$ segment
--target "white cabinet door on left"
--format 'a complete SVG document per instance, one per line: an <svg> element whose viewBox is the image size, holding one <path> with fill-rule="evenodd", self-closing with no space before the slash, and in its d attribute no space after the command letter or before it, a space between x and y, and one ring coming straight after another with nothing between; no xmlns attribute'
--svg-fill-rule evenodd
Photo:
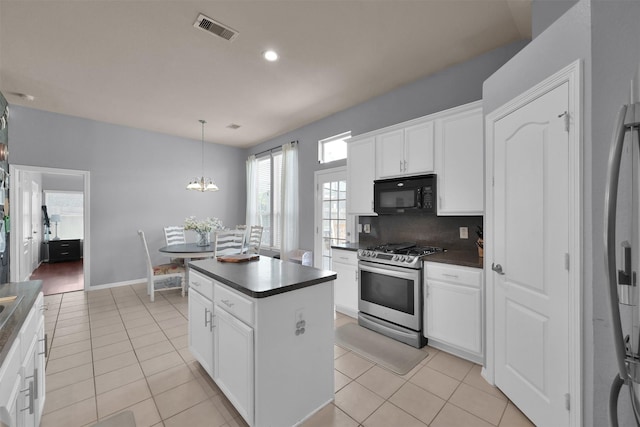
<svg viewBox="0 0 640 427"><path fill-rule="evenodd" d="M214 306L213 302L204 297L193 288L191 288L189 294L188 308L189 312L189 349L196 359L209 374L213 377L214 367L214 338L213 315Z"/></svg>
<svg viewBox="0 0 640 427"><path fill-rule="evenodd" d="M254 352L253 329L232 315L226 312L224 308L216 307L216 359L214 380L243 417L251 426L253 422L254 394Z"/></svg>

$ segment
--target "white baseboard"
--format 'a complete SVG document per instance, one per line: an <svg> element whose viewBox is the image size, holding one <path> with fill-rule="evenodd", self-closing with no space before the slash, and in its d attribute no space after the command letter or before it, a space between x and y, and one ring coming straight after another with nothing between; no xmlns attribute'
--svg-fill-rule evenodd
<svg viewBox="0 0 640 427"><path fill-rule="evenodd" d="M111 288L123 286L127 286L142 283L146 283L147 279L142 277L141 279L125 281L91 286L85 288L85 291L91 291Z"/></svg>

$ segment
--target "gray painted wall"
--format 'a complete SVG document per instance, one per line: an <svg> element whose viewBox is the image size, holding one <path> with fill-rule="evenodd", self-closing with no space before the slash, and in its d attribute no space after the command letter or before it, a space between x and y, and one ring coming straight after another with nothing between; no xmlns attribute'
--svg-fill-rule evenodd
<svg viewBox="0 0 640 427"><path fill-rule="evenodd" d="M527 41L519 41L494 50L464 63L454 66L434 75L403 86L388 93L273 139L247 150L247 156L295 140L299 141L300 198L299 202L300 234L300 248L313 249L314 209L314 171L344 165L345 161L324 165L318 164L317 153L317 141L350 130L353 136L481 99L482 95L482 82L526 45Z"/></svg>
<svg viewBox="0 0 640 427"><path fill-rule="evenodd" d="M532 38L535 38L550 26L554 22L574 5L577 3L577 0L532 0L531 5L532 17Z"/></svg>
<svg viewBox="0 0 640 427"><path fill-rule="evenodd" d="M138 279L146 276L141 245L136 229L145 230L153 262L167 261L156 250L164 244L163 226L183 223L185 217L192 215L201 218L208 216L217 216L227 225L234 226L245 218L245 150L216 144L205 144L205 175L211 175L221 189L216 193L202 193L184 190L187 183L193 176L201 174L201 142L152 132L16 106L11 106L10 159L12 164L90 171L91 286ZM195 118L193 126L199 126Z"/></svg>
<svg viewBox="0 0 640 427"><path fill-rule="evenodd" d="M486 114L578 58L584 60L584 139L583 178L584 193L583 210L584 230L583 249L583 328L584 334L583 357L583 425L588 426L608 426L607 407L610 384L616 372L607 300L603 285L605 281L603 243L603 221L604 191L609 145L615 116L621 104L628 102L630 80L638 66L640 58L640 26L636 23L640 12L640 1L604 1L582 0L552 24L509 62L485 82L483 93ZM627 391L623 390L620 400L620 425L628 426L635 425L629 404Z"/></svg>

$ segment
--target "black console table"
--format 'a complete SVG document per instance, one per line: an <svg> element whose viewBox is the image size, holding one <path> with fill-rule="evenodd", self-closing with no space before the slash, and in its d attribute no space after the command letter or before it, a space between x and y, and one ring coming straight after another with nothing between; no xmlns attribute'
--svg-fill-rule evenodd
<svg viewBox="0 0 640 427"><path fill-rule="evenodd" d="M44 262L56 262L80 260L81 258L81 239L69 239L67 240L52 240L47 242L43 242Z"/></svg>

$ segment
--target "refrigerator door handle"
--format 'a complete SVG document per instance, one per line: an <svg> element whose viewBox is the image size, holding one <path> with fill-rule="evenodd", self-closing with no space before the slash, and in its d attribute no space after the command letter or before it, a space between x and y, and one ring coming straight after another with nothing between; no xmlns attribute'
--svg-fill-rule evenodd
<svg viewBox="0 0 640 427"><path fill-rule="evenodd" d="M612 139L608 163L608 172L605 193L604 230L605 270L608 280L608 289L609 303L612 316L612 324L614 343L620 379L626 380L628 375L625 363L626 355L618 302L617 273L615 248L616 230L616 209L621 161L625 132L625 117L627 110L627 106L623 105L618 113Z"/></svg>

